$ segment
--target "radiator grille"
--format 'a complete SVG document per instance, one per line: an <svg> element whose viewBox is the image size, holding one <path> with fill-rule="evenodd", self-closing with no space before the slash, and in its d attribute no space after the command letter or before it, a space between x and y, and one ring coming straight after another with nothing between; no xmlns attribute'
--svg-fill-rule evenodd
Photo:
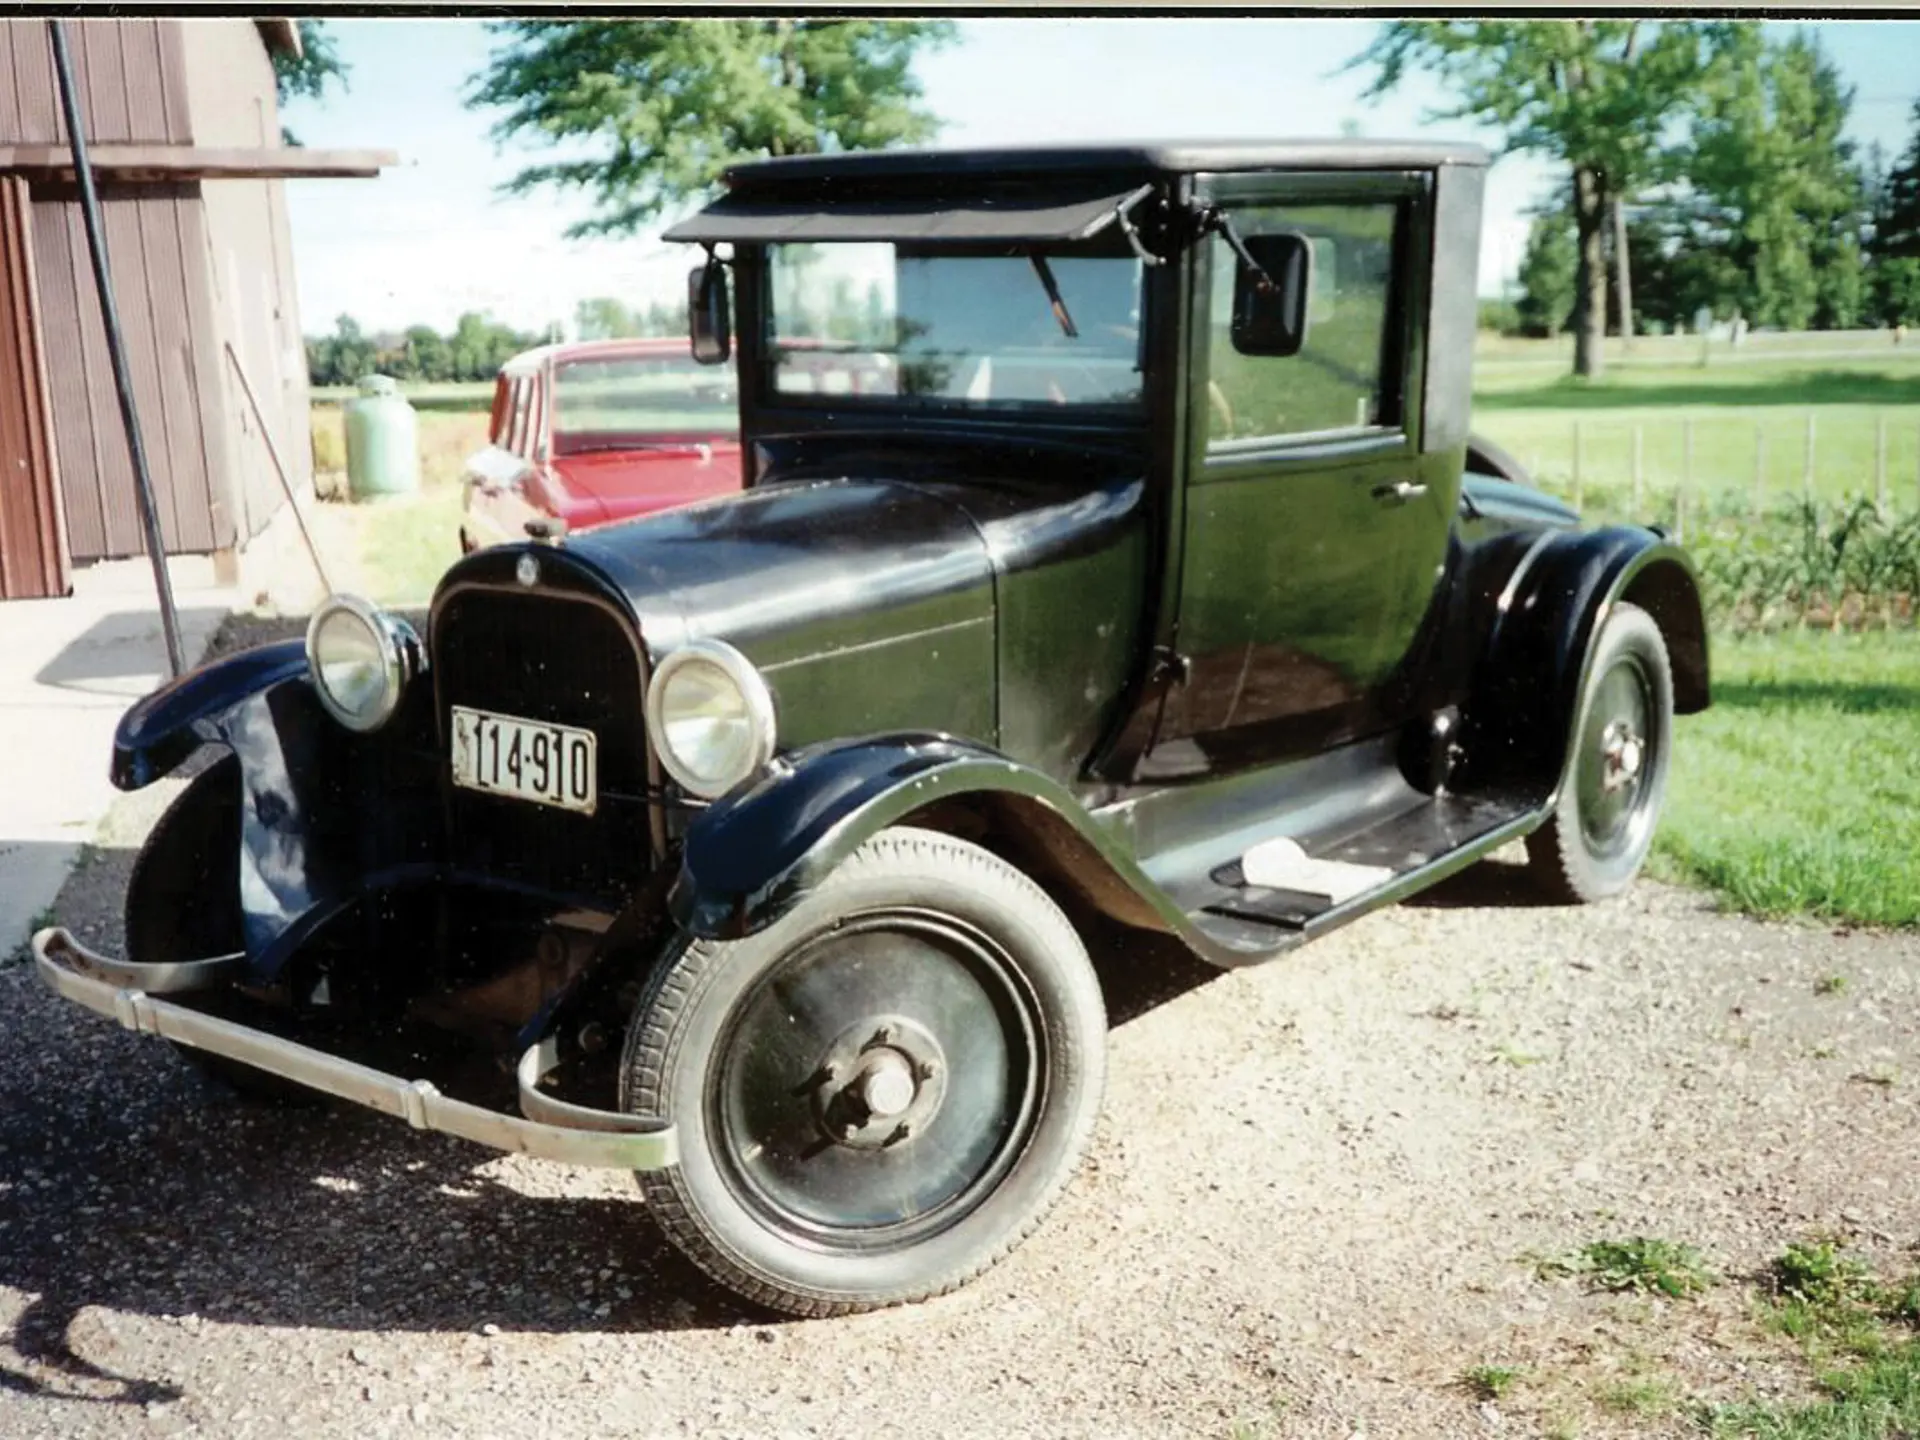
<svg viewBox="0 0 1920 1440"><path fill-rule="evenodd" d="M599 803L595 815L585 816L515 799L448 786L450 860L460 868L563 895L622 902L645 879L650 863L647 750L643 722L643 668L624 620L592 601L560 595L473 589L454 593L441 606L432 640L441 736L448 735L448 710L455 704L528 719L588 728L597 735Z"/></svg>

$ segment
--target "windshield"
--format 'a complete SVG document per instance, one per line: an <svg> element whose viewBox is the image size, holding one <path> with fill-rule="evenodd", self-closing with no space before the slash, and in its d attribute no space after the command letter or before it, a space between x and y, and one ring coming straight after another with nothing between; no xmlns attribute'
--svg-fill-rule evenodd
<svg viewBox="0 0 1920 1440"><path fill-rule="evenodd" d="M738 435L737 394L731 371L700 365L688 355L628 356L565 361L555 366L552 447L557 454Z"/></svg>
<svg viewBox="0 0 1920 1440"><path fill-rule="evenodd" d="M962 408L1135 406L1141 401L1141 262L1129 251L1102 255L1083 247L977 253L883 242L770 245L771 293L769 347L774 390L788 396L824 395L914 401Z"/></svg>

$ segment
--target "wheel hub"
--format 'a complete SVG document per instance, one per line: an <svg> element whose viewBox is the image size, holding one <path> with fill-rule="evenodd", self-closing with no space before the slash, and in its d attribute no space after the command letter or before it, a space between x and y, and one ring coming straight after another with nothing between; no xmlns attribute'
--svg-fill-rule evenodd
<svg viewBox="0 0 1920 1440"><path fill-rule="evenodd" d="M865 1149L890 1147L908 1142L932 1121L946 1092L945 1052L926 1028L901 1015L870 1016L844 1030L823 1054L810 1082L815 1117L823 1136L831 1143Z"/></svg>
<svg viewBox="0 0 1920 1440"><path fill-rule="evenodd" d="M1606 791L1617 791L1637 784L1644 762L1645 750L1644 742L1627 721L1615 719L1603 732L1601 749L1602 769L1601 784Z"/></svg>

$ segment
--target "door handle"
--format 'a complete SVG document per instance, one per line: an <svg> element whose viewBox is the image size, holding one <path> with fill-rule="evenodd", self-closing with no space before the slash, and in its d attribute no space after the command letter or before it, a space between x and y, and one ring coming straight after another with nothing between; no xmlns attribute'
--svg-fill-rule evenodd
<svg viewBox="0 0 1920 1440"><path fill-rule="evenodd" d="M1388 484L1384 484L1374 487L1371 493L1376 500L1392 504L1404 504L1411 500L1427 493L1428 487L1423 483L1401 480Z"/></svg>

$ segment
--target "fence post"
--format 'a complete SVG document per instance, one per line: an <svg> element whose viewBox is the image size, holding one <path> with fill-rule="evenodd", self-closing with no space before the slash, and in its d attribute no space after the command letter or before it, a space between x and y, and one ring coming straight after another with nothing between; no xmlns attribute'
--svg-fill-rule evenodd
<svg viewBox="0 0 1920 1440"><path fill-rule="evenodd" d="M1684 544L1686 534L1687 501L1693 473L1693 439L1694 421L1690 416L1683 419L1683 464L1679 490L1676 499L1676 536Z"/></svg>
<svg viewBox="0 0 1920 1440"><path fill-rule="evenodd" d="M1752 510L1756 517L1763 515L1765 510L1766 436L1763 424L1756 422L1756 463Z"/></svg>
<svg viewBox="0 0 1920 1440"><path fill-rule="evenodd" d="M1812 498L1814 483L1816 432L1816 420L1813 414L1809 413L1806 419L1805 458L1803 481L1803 493L1808 500Z"/></svg>
<svg viewBox="0 0 1920 1440"><path fill-rule="evenodd" d="M1573 426L1572 480L1573 490L1572 507L1577 510L1583 509L1583 469L1582 465L1583 435L1582 421L1576 420Z"/></svg>
<svg viewBox="0 0 1920 1440"><path fill-rule="evenodd" d="M1876 474L1875 501L1877 514L1884 516L1887 511L1887 419L1883 414L1877 417L1876 438Z"/></svg>
<svg viewBox="0 0 1920 1440"><path fill-rule="evenodd" d="M1633 515L1636 522L1643 514L1643 426L1637 422L1633 428L1632 485Z"/></svg>

